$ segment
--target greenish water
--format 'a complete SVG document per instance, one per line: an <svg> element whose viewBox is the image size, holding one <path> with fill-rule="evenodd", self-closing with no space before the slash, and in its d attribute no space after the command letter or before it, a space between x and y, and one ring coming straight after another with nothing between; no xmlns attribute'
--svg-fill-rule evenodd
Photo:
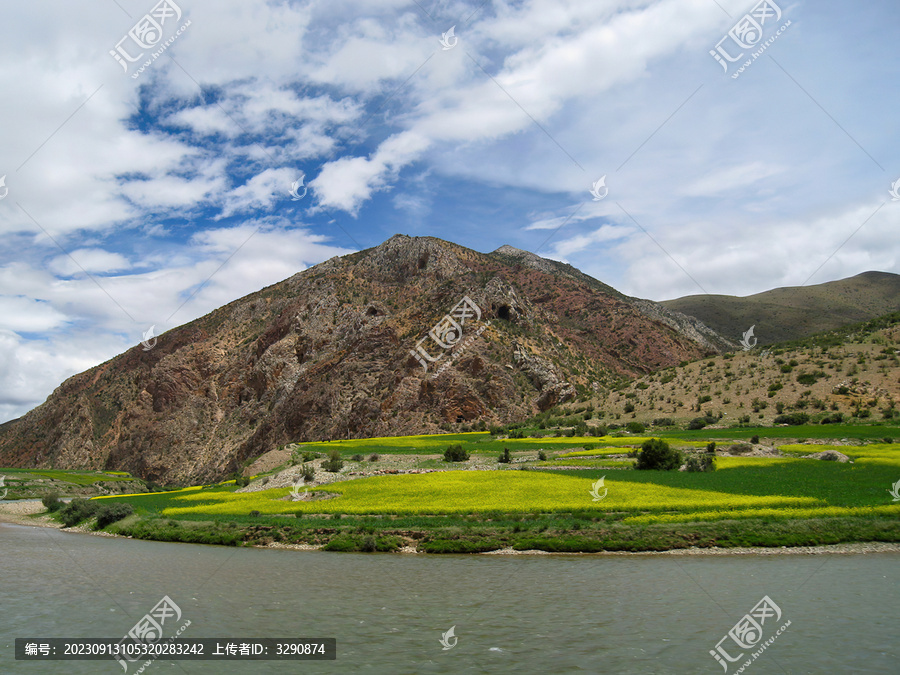
<svg viewBox="0 0 900 675"><path fill-rule="evenodd" d="M433 556L342 554L198 546L114 539L0 524L0 673L124 673L115 661L15 662L13 648L15 637L121 637L166 594L191 622L182 637L336 637L336 662L243 662L157 661L145 673L559 673L725 673L709 653L743 615L767 594L792 624L744 673L897 673L900 629L900 554L803 556ZM444 651L439 638L453 625L459 642ZM769 621L763 628L764 640L778 627Z"/></svg>

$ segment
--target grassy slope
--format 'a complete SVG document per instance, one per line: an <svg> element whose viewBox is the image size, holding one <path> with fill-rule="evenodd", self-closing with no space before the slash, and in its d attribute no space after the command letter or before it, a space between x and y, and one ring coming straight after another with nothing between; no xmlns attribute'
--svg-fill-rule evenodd
<svg viewBox="0 0 900 675"><path fill-rule="evenodd" d="M694 316L719 333L738 341L742 333L754 324L760 345L803 338L817 332L830 330L849 323L863 321L891 312L900 311L900 275L876 272L868 272L847 279L811 286L780 288L745 297L718 295L689 296L661 303L669 308Z"/></svg>

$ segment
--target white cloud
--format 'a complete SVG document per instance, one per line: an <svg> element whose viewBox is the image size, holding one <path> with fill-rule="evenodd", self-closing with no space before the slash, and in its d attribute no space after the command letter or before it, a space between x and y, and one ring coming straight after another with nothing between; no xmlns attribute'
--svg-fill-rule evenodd
<svg viewBox="0 0 900 675"><path fill-rule="evenodd" d="M759 161L728 167L720 167L683 188L683 194L691 196L711 196L723 192L740 188L746 188L757 183L766 178L780 174L786 171L784 167L768 165Z"/></svg>
<svg viewBox="0 0 900 675"><path fill-rule="evenodd" d="M132 265L123 255L97 248L83 248L72 251L67 255L60 255L50 261L48 265L49 269L57 274L65 276L76 275L84 272L93 273L104 273L129 269Z"/></svg>

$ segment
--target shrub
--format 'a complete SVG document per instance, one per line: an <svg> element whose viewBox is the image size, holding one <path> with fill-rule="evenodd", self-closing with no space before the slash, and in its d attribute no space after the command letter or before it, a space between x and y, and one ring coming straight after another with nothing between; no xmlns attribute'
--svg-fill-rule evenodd
<svg viewBox="0 0 900 675"><path fill-rule="evenodd" d="M644 424L637 422L630 422L625 425L626 430L632 433L643 433L646 428Z"/></svg>
<svg viewBox="0 0 900 675"><path fill-rule="evenodd" d="M42 498L42 504L46 507L49 512L53 512L57 511L64 506L64 503L59 500L59 495L56 493L51 493Z"/></svg>
<svg viewBox="0 0 900 675"><path fill-rule="evenodd" d="M750 440L751 444L755 444L754 445L759 443L759 437L758 435L754 435Z"/></svg>
<svg viewBox="0 0 900 675"><path fill-rule="evenodd" d="M689 472L708 472L715 471L715 464L716 460L714 454L705 453L703 454L693 454L688 457L686 463L686 470Z"/></svg>
<svg viewBox="0 0 900 675"><path fill-rule="evenodd" d="M250 517L255 517L253 518L259 517L261 516L261 512L257 510L252 510L249 514Z"/></svg>
<svg viewBox="0 0 900 675"><path fill-rule="evenodd" d="M546 461L547 459L547 455L545 451L543 450L539 450L538 455L538 459L541 461Z"/></svg>
<svg viewBox="0 0 900 675"><path fill-rule="evenodd" d="M59 514L63 524L67 527L72 527L86 519L96 514L100 507L98 502L86 499L76 498L60 509Z"/></svg>
<svg viewBox="0 0 900 675"><path fill-rule="evenodd" d="M511 460L509 448L505 448L500 454L498 458L498 463L510 463Z"/></svg>
<svg viewBox="0 0 900 675"><path fill-rule="evenodd" d="M335 473L340 471L343 467L343 460L342 462L340 451L336 448L329 451L328 456L328 460L324 461L322 466L326 471Z"/></svg>
<svg viewBox="0 0 900 675"><path fill-rule="evenodd" d="M133 508L131 504L125 503L114 503L101 506L97 512L97 529L102 529L115 522L123 519L133 513Z"/></svg>
<svg viewBox="0 0 900 675"><path fill-rule="evenodd" d="M370 462L375 462L379 461L380 457L377 453L373 453L368 458Z"/></svg>
<svg viewBox="0 0 900 675"><path fill-rule="evenodd" d="M805 413L792 413L781 415L775 417L774 422L776 424L801 425L807 423L809 420L809 415Z"/></svg>
<svg viewBox="0 0 900 675"><path fill-rule="evenodd" d="M305 482L310 482L314 480L315 476L315 471L314 467L310 464L304 464L302 468L301 474Z"/></svg>
<svg viewBox="0 0 900 675"><path fill-rule="evenodd" d="M688 430L697 430L702 429L707 425L707 421L705 417L699 417L691 420L688 425Z"/></svg>
<svg viewBox="0 0 900 675"><path fill-rule="evenodd" d="M678 469L681 465L683 461L683 456L680 450L670 447L666 441L659 439L649 439L642 444L641 450L637 457L635 468L641 470L669 470Z"/></svg>
<svg viewBox="0 0 900 675"><path fill-rule="evenodd" d="M311 451L305 451L302 455L302 459L303 463L312 461L318 457L318 453Z"/></svg>
<svg viewBox="0 0 900 675"><path fill-rule="evenodd" d="M729 454L745 454L750 452L753 450L752 446L744 443L732 445L728 449Z"/></svg>
<svg viewBox="0 0 900 675"><path fill-rule="evenodd" d="M843 422L843 413L839 412L826 416L820 420L820 424L829 424L834 423L839 424Z"/></svg>
<svg viewBox="0 0 900 675"><path fill-rule="evenodd" d="M467 450L463 449L459 443L455 445L452 445L447 448L444 453L444 461L449 462L463 462L468 460L470 456Z"/></svg>
<svg viewBox="0 0 900 675"><path fill-rule="evenodd" d="M716 443L714 442L709 442L707 445L706 449L707 453L714 453L716 448Z"/></svg>
<svg viewBox="0 0 900 675"><path fill-rule="evenodd" d="M635 408L634 404L630 402L629 402L625 404L624 408L624 412L626 413L630 413L634 412Z"/></svg>

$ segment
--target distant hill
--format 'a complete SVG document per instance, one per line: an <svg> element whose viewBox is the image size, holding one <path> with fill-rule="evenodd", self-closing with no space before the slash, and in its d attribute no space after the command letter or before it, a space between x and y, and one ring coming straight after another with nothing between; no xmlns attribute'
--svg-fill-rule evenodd
<svg viewBox="0 0 900 675"><path fill-rule="evenodd" d="M900 310L900 275L883 272L870 271L845 279L809 286L779 288L746 297L722 295L693 295L659 303L672 310L697 318L704 324L728 339L739 341L743 333L752 326L759 345L801 339L816 333L835 329L848 324L863 322L888 313Z"/></svg>
<svg viewBox="0 0 900 675"><path fill-rule="evenodd" d="M0 425L0 466L122 470L159 483L203 482L228 476L259 456L289 442L429 433L522 420L579 395L605 390L630 378L725 351L730 345L700 322L650 301L630 298L567 265L507 246L487 255L438 239L397 235L377 247L322 263L159 336L158 344L147 352L140 345L61 384L47 401L22 417ZM428 357L435 360L427 371L422 367Z"/></svg>
<svg viewBox="0 0 900 675"><path fill-rule="evenodd" d="M736 424L768 426L785 421L781 416L807 415L812 423L844 421L861 421L895 425L900 419L900 379L900 311L879 318L765 349L737 350L642 376L616 390L600 392L589 400L567 402L561 408L563 414L591 411L591 423L623 425L633 421L655 429L661 425L685 428L691 420L707 416L705 423L727 428Z"/></svg>

